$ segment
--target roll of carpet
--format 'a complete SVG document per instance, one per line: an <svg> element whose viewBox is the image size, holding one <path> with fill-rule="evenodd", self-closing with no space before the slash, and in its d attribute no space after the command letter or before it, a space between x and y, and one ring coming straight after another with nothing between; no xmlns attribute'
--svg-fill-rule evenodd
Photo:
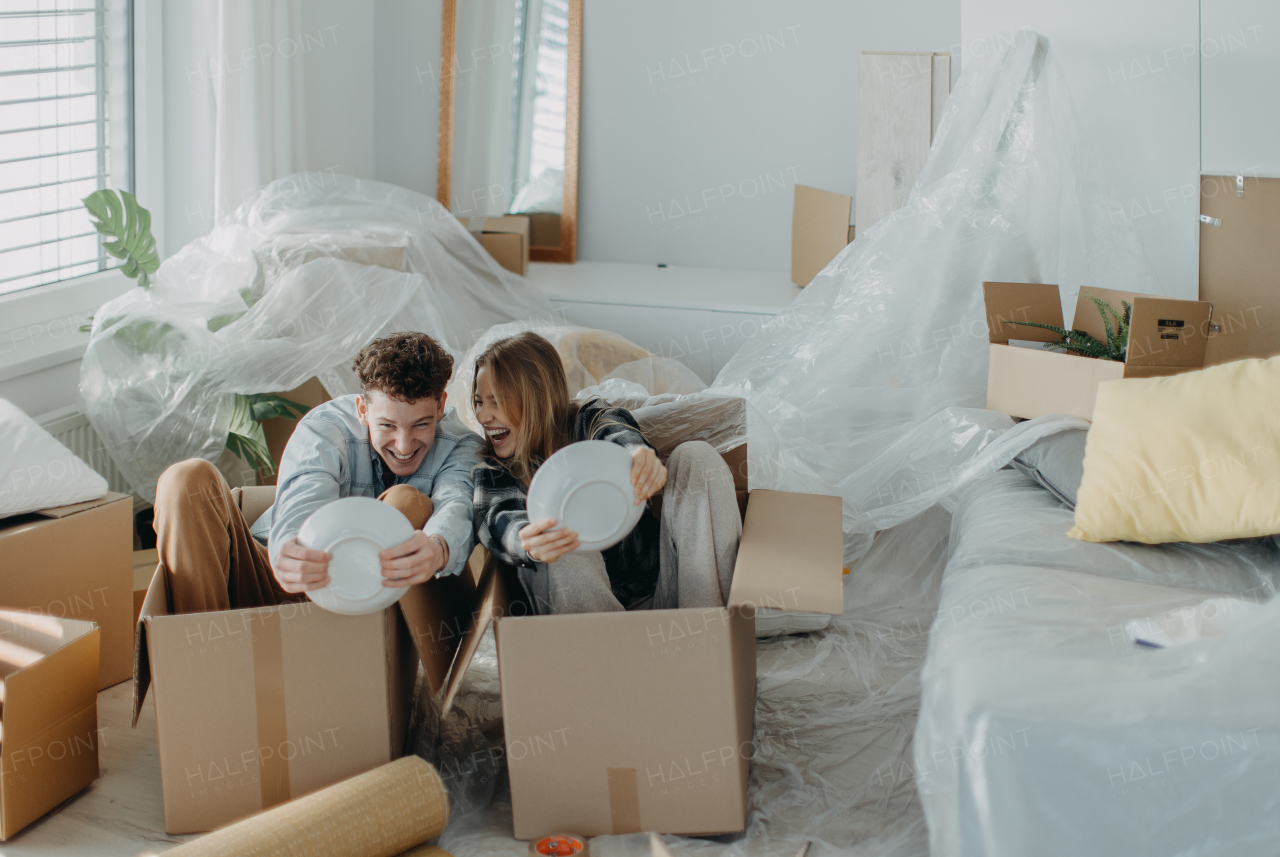
<svg viewBox="0 0 1280 857"><path fill-rule="evenodd" d="M408 756L266 811L164 853L170 857L394 857L442 833L448 822L448 798L442 782L434 767L417 756Z"/></svg>

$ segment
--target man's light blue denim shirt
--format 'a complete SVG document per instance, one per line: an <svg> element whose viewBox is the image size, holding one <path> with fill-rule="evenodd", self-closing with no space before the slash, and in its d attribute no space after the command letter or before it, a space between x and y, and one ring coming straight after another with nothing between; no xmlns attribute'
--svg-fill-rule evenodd
<svg viewBox="0 0 1280 857"><path fill-rule="evenodd" d="M369 430L357 419L356 395L345 395L313 408L299 422L283 453L279 471L275 504L250 527L252 536L266 545L273 565L276 561L277 547L295 536L308 517L326 503L348 496L377 497L383 492L384 463L370 442ZM449 547L449 562L437 575L456 575L462 570L473 548L473 467L479 462L484 442L449 408L436 426L435 439L415 474L395 477L393 484L408 484L432 498L434 510L422 531L442 537Z"/></svg>

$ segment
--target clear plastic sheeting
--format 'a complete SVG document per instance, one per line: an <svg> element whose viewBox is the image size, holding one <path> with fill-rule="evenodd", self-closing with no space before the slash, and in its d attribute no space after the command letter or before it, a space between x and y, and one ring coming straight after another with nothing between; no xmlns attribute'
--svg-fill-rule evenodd
<svg viewBox="0 0 1280 857"><path fill-rule="evenodd" d="M224 449L234 395L288 391L317 375L332 395L353 391L349 361L366 343L380 335L409 330L429 333L460 357L489 326L519 318L551 317L551 305L533 285L497 265L460 223L434 199L395 186L332 174L304 173L280 179L263 188L204 237L189 244L164 262L149 289L136 288L99 309L81 369L80 390L86 413L123 474L143 498L154 499L155 480L171 463L193 457L216 461Z"/></svg>
<svg viewBox="0 0 1280 857"><path fill-rule="evenodd" d="M1006 517L1004 539L988 538L968 553L961 527L971 486L1006 479L1005 464L1039 438L1082 423L1052 416L1015 425L1007 416L984 410L988 347L982 281L1059 282L1069 308L1079 285L1162 293L1135 233L1088 164L1071 101L1046 39L1029 31L992 37L988 54L971 57L947 104L927 163L907 204L858 236L798 297L732 358L702 400L738 400L740 409L714 441L721 452L747 440L750 487L840 495L844 502L845 612L822 631L759 643L758 696L747 827L742 835L709 839L666 837L674 854L793 855L808 841L817 855L928 855L931 845L920 791L933 796L938 774L920 764L970 725L943 719L956 711L935 697L941 739L917 747L923 667L931 629L944 620L938 602L945 567L1008 550L1010 564L1034 557L1039 529L1020 534L1014 517ZM510 840L510 795L501 774L492 805L458 818L442 836L440 845L461 857L523 854L524 844ZM1110 568L1118 586L1140 586L1125 575L1160 575L1167 564L1159 553L1081 554L1062 519L1046 553ZM690 426L662 422L663 397L647 398L618 379L604 381L638 414L654 408L653 425L674 438ZM957 833L960 799L945 793L957 808L948 817L935 797L927 805L934 846ZM648 854L643 836L593 839L592 850L602 857ZM1268 577L1260 563L1252 574L1237 565L1239 595ZM1021 782L1027 804L1044 776ZM1026 682L1047 688L1052 664ZM1179 556L1200 568L1212 562L1192 551ZM1043 840L1031 840L1019 853L1043 854ZM947 675L941 667L925 676L926 687ZM1056 624L1052 632L1070 638L1074 627ZM986 656L997 663L1003 653L990 646Z"/></svg>
<svg viewBox="0 0 1280 857"><path fill-rule="evenodd" d="M929 157L906 205L862 232L757 336L747 341L719 374L711 390L746 397L760 419L751 421L748 434L753 487L838 494L846 499L846 562L854 561L869 546L868 532L911 518L922 506L911 499L939 496L938 487L955 484L955 471L1002 428L970 413L938 418L945 410L981 408L984 404L989 341L981 285L985 281L1060 283L1071 291L1082 285L1162 293L1130 222L1114 215L1115 205L1090 168L1068 91L1045 38L1026 30L991 37L986 55L966 57L963 73L948 100ZM900 464L937 478L917 482L884 481ZM911 445L900 440L931 422L938 431Z"/></svg>
<svg viewBox="0 0 1280 857"><path fill-rule="evenodd" d="M962 490L952 524L952 547L922 680L924 692L911 772L921 789L934 857L1097 854L1158 855L1273 855L1280 835L1274 774L1280 757L1280 604L1273 600L1280 581L1280 551L1274 538L1207 545L1091 544L1066 537L1073 513L1020 473L1001 470Z"/></svg>
<svg viewBox="0 0 1280 857"><path fill-rule="evenodd" d="M655 394L673 397L703 390L706 386L692 370L675 360L655 355L615 333L530 319L497 325L481 334L456 367L449 388L449 396L466 423L477 433L482 433L470 406L476 362L480 355L496 341L525 332L534 332L549 340L556 347L564 367L571 397L580 399L597 395L620 406L635 407Z"/></svg>

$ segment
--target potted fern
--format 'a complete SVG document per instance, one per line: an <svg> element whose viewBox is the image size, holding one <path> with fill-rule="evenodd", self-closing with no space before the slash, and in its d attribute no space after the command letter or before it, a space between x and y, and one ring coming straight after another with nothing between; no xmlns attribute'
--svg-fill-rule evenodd
<svg viewBox="0 0 1280 857"><path fill-rule="evenodd" d="M1025 321L1009 321L1013 324L1049 330L1062 336L1062 341L1043 343L1044 348L1060 352L1099 359L1126 362L1132 306L1126 301L1121 301L1123 312L1119 312L1107 302L1082 289L1079 294L1094 303L1102 317L1106 338L1104 342L1079 329L1068 330L1051 324Z"/></svg>
<svg viewBox="0 0 1280 857"><path fill-rule="evenodd" d="M137 280L139 288L150 289L150 277L160 266L155 240L150 230L151 213L139 204L133 194L104 188L83 199L83 203L93 219L93 225L102 238L103 249L111 256L124 262L119 269L126 277ZM309 407L275 394L234 394L226 448L265 475L272 475L275 470L262 425L263 420L279 417L297 419L308 411ZM157 347L174 328L163 323L139 322L120 329L113 334L120 337L139 355ZM213 333L235 320L238 316L219 316L209 320L205 326ZM80 328L84 332L92 331L92 316L89 324Z"/></svg>

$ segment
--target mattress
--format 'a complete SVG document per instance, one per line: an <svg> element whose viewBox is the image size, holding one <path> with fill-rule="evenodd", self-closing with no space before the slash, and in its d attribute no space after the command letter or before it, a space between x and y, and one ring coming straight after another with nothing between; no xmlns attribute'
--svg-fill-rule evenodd
<svg viewBox="0 0 1280 857"><path fill-rule="evenodd" d="M922 675L922 700L912 759L935 857L1117 853L1144 855L1272 854L1280 835L1274 772L1280 761L1280 623L1280 603L1273 603L1280 565L1275 539L1207 545L1091 544L1066 537L1072 513L1018 472L1001 470L967 487L955 500L948 560Z"/></svg>

